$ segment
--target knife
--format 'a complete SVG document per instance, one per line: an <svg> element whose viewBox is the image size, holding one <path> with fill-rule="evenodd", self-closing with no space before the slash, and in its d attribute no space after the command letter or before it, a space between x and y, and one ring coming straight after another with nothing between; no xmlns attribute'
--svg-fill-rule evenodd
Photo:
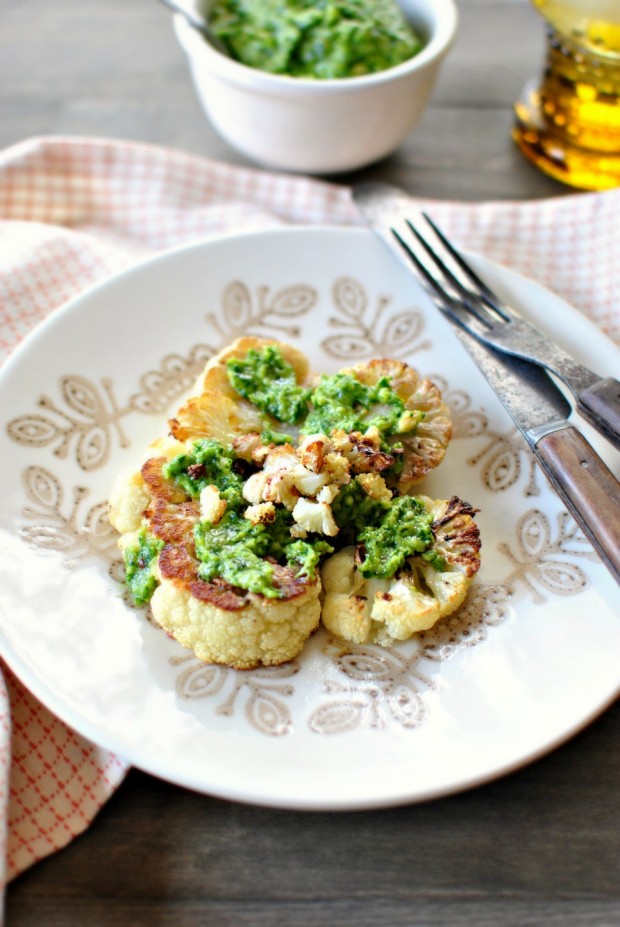
<svg viewBox="0 0 620 927"><path fill-rule="evenodd" d="M523 435L543 472L616 581L620 584L620 484L580 431L567 420L572 410L564 395L542 368L512 356L498 354L465 330L445 312L435 293L415 271L404 250L391 231L392 225L399 217L394 216L387 200L384 211L375 196L371 209L365 210L363 197L356 199L354 187L353 197L372 229L409 271L413 271L453 329L462 345L479 368Z"/></svg>

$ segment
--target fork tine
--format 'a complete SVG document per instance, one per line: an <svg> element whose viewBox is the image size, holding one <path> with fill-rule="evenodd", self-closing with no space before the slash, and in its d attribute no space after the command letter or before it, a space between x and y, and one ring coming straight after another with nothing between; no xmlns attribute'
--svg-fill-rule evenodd
<svg viewBox="0 0 620 927"><path fill-rule="evenodd" d="M491 309L481 295L468 288L448 266L445 261L419 230L410 220L406 219L406 224L433 263L434 268L441 274L443 278L456 293L457 298L488 327L492 327L498 320L495 308Z"/></svg>
<svg viewBox="0 0 620 927"><path fill-rule="evenodd" d="M503 302L497 295L476 273L473 269L463 258L441 231L426 212L421 212L425 219L430 226L440 242L452 259L465 275L478 289L482 298L497 312L507 321L511 321L511 315Z"/></svg>
<svg viewBox="0 0 620 927"><path fill-rule="evenodd" d="M488 329L482 320L458 299L451 297L444 287L420 260L411 246L403 236L396 228L392 227L391 232L415 266L422 278L432 291L430 295L439 307L453 316L461 325L474 334L483 336Z"/></svg>
<svg viewBox="0 0 620 927"><path fill-rule="evenodd" d="M419 259L409 244L397 229L391 228L392 233L401 246L405 251L416 267L418 271L424 279L432 288L435 292L442 300L447 297L447 293L435 277Z"/></svg>

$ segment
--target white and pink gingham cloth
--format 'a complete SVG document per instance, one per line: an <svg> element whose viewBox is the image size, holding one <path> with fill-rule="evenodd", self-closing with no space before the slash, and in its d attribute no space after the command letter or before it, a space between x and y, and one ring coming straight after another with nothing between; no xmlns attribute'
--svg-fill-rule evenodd
<svg viewBox="0 0 620 927"><path fill-rule="evenodd" d="M293 224L360 224L347 188L308 179L234 167L158 147L109 140L53 137L28 140L0 153L0 359L4 358L39 321L86 287L155 252L223 231L256 229ZM10 880L34 862L59 849L84 830L127 773L127 763L83 739L60 722L23 687L6 666L0 679L0 844L0 866L4 866L3 881ZM533 278L564 297L620 344L620 190L597 194L572 194L544 201L473 204L433 202L432 215L454 241Z"/></svg>

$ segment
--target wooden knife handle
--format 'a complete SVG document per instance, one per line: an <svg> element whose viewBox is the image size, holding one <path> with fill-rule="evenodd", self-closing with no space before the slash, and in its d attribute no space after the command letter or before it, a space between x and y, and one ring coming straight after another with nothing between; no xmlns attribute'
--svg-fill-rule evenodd
<svg viewBox="0 0 620 927"><path fill-rule="evenodd" d="M570 512L616 580L620 585L620 484L615 477L579 431L571 426L548 434L539 440L535 448L535 453L545 473Z"/></svg>
<svg viewBox="0 0 620 927"><path fill-rule="evenodd" d="M614 446L620 449L620 381L610 377L602 380L590 388L579 393L577 400L577 408Z"/></svg>

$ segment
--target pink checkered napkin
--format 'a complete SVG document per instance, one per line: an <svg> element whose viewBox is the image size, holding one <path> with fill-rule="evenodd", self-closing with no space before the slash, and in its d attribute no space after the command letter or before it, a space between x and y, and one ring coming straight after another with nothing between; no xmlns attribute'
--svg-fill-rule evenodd
<svg viewBox="0 0 620 927"><path fill-rule="evenodd" d="M73 138L43 138L26 141L0 154L0 357L4 357L38 321L84 288L154 252L225 230L248 230L292 224L355 224L360 221L345 188L303 178L232 167L165 149L115 141ZM620 190L599 194L576 194L545 201L475 204L429 203L435 219L455 241L532 277L564 297L620 342L620 265L616 248L620 237ZM6 878L12 878L35 861L60 848L83 830L122 780L128 764L84 740L51 715L6 669L0 695L0 823L6 822Z"/></svg>

